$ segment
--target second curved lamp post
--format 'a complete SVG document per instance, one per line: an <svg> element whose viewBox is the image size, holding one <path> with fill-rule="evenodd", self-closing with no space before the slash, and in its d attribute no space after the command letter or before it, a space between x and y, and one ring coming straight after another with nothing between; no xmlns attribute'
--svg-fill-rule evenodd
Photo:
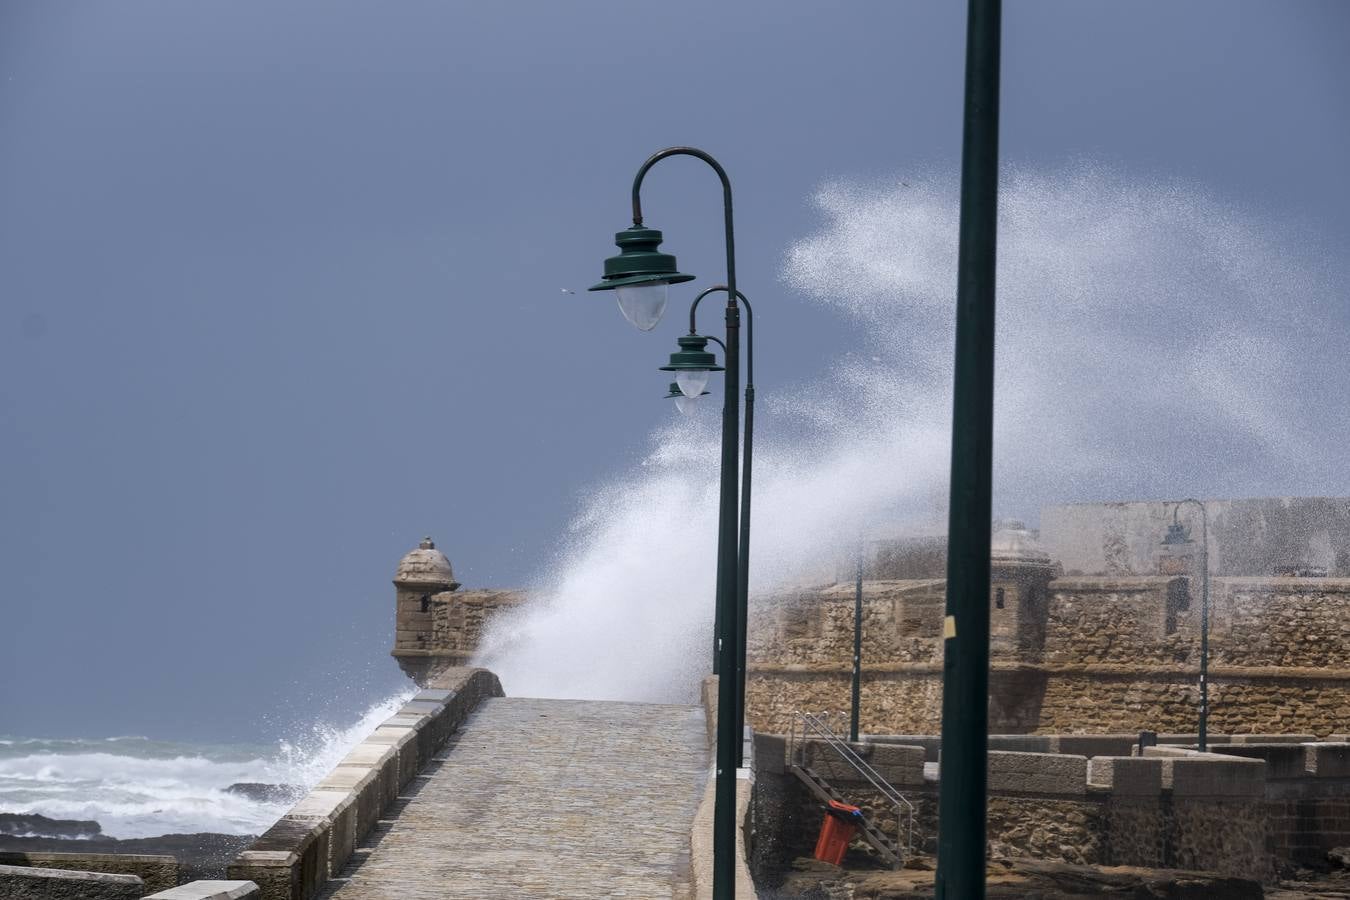
<svg viewBox="0 0 1350 900"><path fill-rule="evenodd" d="M1202 753L1207 750L1207 729L1209 709L1208 675L1210 600L1208 547L1208 515L1204 503L1193 498L1176 501L1173 510L1173 523L1168 526L1167 533L1162 542L1164 554L1186 555L1192 542L1189 531L1179 520L1179 510L1184 505L1194 505L1201 512L1202 532L1200 551L1201 561L1201 638L1199 676L1200 698L1198 724L1198 748Z"/></svg>
<svg viewBox="0 0 1350 900"><path fill-rule="evenodd" d="M615 291L621 312L637 328L646 331L655 327L666 307L669 285L692 280L693 276L678 272L674 256L660 252L661 232L644 226L640 197L641 183L653 165L671 156L691 156L703 161L717 173L723 188L727 285L704 292L693 303L717 289L726 291L724 405L722 427L715 630L715 671L719 674L714 827L713 893L715 900L731 900L734 896L736 769L741 764L745 635L744 590L748 556L749 435L746 441L746 503L738 505L740 310L735 267L732 191L725 169L710 155L693 147L671 147L653 154L639 168L632 186L632 226L614 237L621 253L605 260L603 280L589 289L593 291ZM691 334L679 339L680 347L665 370L675 371L676 387L686 398L700 397L710 372L718 369L713 355L705 350L708 339L695 332L691 307ZM753 398L752 388L747 388L748 402Z"/></svg>

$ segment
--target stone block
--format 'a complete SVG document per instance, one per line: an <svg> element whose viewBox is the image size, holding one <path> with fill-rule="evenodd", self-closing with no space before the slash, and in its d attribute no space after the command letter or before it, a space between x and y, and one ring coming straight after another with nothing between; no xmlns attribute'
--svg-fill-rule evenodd
<svg viewBox="0 0 1350 900"><path fill-rule="evenodd" d="M1318 778L1350 778L1350 742L1322 742L1304 744L1305 758L1305 767L1308 773Z"/></svg>
<svg viewBox="0 0 1350 900"><path fill-rule="evenodd" d="M364 743L380 743L388 745L393 745L415 733L417 729L410 725L390 725L386 723L378 727L369 735L365 739Z"/></svg>
<svg viewBox="0 0 1350 900"><path fill-rule="evenodd" d="M1236 743L1228 745L1216 745L1214 752L1221 755L1263 760L1266 765L1265 777L1269 779L1292 778L1300 778L1306 776L1306 750L1304 745L1295 743Z"/></svg>
<svg viewBox="0 0 1350 900"><path fill-rule="evenodd" d="M295 818L283 816L258 838L249 850L240 854L226 871L231 879L255 881L259 886L264 900L289 900L293 898L314 896L327 878L331 824L324 818Z"/></svg>
<svg viewBox="0 0 1350 900"><path fill-rule="evenodd" d="M869 734L866 738L868 742L877 744L892 743L924 748L926 762L937 762L940 756L941 738L934 735L873 735Z"/></svg>
<svg viewBox="0 0 1350 900"><path fill-rule="evenodd" d="M356 830L358 810L356 796L349 792L317 789L304 797L283 818L315 826L325 827L328 832L324 877L331 878L341 871L359 839Z"/></svg>
<svg viewBox="0 0 1350 900"><path fill-rule="evenodd" d="M144 882L136 876L23 866L0 865L0 896L12 900L139 900L145 893Z"/></svg>
<svg viewBox="0 0 1350 900"><path fill-rule="evenodd" d="M753 760L758 773L780 775L785 773L786 753L786 739L782 736L759 733L754 734L754 751Z"/></svg>
<svg viewBox="0 0 1350 900"><path fill-rule="evenodd" d="M338 766L360 766L379 767L391 762L396 759L396 751L388 745L364 742L354 747L339 763Z"/></svg>
<svg viewBox="0 0 1350 900"><path fill-rule="evenodd" d="M437 702L412 700L399 709L397 715L418 715L433 714L439 712L445 708L445 704Z"/></svg>
<svg viewBox="0 0 1350 900"><path fill-rule="evenodd" d="M925 758L924 748L918 746L872 743L868 742L860 745L864 752L860 753L870 766L891 784L896 786L919 785L924 784L923 769Z"/></svg>
<svg viewBox="0 0 1350 900"><path fill-rule="evenodd" d="M1002 791L1069 796L1081 796L1086 794L1088 761L1086 757L1070 755L1011 751L990 751L988 755L988 787L990 791Z"/></svg>
<svg viewBox="0 0 1350 900"><path fill-rule="evenodd" d="M78 871L111 874L132 875L143 880L146 892L174 887L178 881L178 863L175 857L167 855L27 851L0 851L0 864L44 868L56 870Z"/></svg>
<svg viewBox="0 0 1350 900"><path fill-rule="evenodd" d="M1239 745L1256 744L1299 744L1316 741L1318 736L1310 734L1239 734L1230 736L1231 743Z"/></svg>
<svg viewBox="0 0 1350 900"><path fill-rule="evenodd" d="M260 900L290 900L294 897L299 897L299 858L296 853L280 850L256 850L250 849L240 853L227 868L227 875L230 879L249 881L258 884Z"/></svg>
<svg viewBox="0 0 1350 900"><path fill-rule="evenodd" d="M261 892L258 885L250 881L226 880L198 880L150 895L143 900L248 900L260 897Z"/></svg>
<svg viewBox="0 0 1350 900"><path fill-rule="evenodd" d="M449 701L454 695L453 690L427 688L422 690L412 698L415 701L425 701L443 704Z"/></svg>
<svg viewBox="0 0 1350 900"><path fill-rule="evenodd" d="M1263 798L1265 791L1265 764L1263 760L1226 757L1221 757L1216 754L1197 754L1193 756L1172 758L1171 763L1171 785L1174 799L1197 797L1228 798Z"/></svg>
<svg viewBox="0 0 1350 900"><path fill-rule="evenodd" d="M1088 784L1110 789L1114 797L1159 797L1163 786L1163 760L1156 758L1096 756L1088 760Z"/></svg>
<svg viewBox="0 0 1350 900"><path fill-rule="evenodd" d="M1130 756L1132 748L1138 743L1138 734L1101 734L1097 735L1054 735L1051 740L1051 752L1085 756L1091 758L1101 756L1107 757Z"/></svg>
<svg viewBox="0 0 1350 900"><path fill-rule="evenodd" d="M988 735L988 748L992 751L1032 753L1047 753L1054 752L1051 746L1051 737L1042 735Z"/></svg>

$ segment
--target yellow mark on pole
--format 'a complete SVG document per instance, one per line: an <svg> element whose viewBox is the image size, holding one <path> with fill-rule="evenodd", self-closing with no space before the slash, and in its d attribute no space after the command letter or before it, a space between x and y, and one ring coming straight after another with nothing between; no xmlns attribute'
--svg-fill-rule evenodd
<svg viewBox="0 0 1350 900"><path fill-rule="evenodd" d="M943 635L944 639L953 639L957 636L956 623L956 619L954 615L946 615L944 622Z"/></svg>

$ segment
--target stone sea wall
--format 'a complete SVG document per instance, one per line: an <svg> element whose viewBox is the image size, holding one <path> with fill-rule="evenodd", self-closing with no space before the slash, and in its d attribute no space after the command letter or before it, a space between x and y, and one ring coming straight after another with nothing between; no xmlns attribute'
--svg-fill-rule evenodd
<svg viewBox="0 0 1350 900"><path fill-rule="evenodd" d="M1201 606L1198 583L1186 576L1063 577L1047 583L1043 602L1014 579L995 580L990 622L996 637L991 656L991 731L1032 733L1194 731L1197 712ZM1350 729L1350 583L1350 578L1212 578L1210 627L1211 729L1217 732L1308 733L1321 736ZM848 709L853 635L854 585L840 584L763 599L752 605L748 661L747 711L756 730L787 733L795 710ZM875 733L935 732L940 718L944 582L929 579L864 583L861 709L862 730Z"/></svg>

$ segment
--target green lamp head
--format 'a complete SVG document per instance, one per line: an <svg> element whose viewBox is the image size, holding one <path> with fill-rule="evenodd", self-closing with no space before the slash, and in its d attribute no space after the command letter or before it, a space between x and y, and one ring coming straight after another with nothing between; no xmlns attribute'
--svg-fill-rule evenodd
<svg viewBox="0 0 1350 900"><path fill-rule="evenodd" d="M677 339L680 349L670 355L669 365L660 367L661 371L670 371L675 373L675 384L686 398L696 398L702 395L711 372L723 371L723 367L717 365L715 355L705 349L709 339L696 334L688 334Z"/></svg>
<svg viewBox="0 0 1350 900"><path fill-rule="evenodd" d="M589 287L590 291L614 290L622 313L635 327L648 332L659 322L666 304L668 285L692 280L694 276L677 272L675 256L657 251L662 239L661 231L636 225L616 234L615 241L621 252L605 260L603 281Z"/></svg>

